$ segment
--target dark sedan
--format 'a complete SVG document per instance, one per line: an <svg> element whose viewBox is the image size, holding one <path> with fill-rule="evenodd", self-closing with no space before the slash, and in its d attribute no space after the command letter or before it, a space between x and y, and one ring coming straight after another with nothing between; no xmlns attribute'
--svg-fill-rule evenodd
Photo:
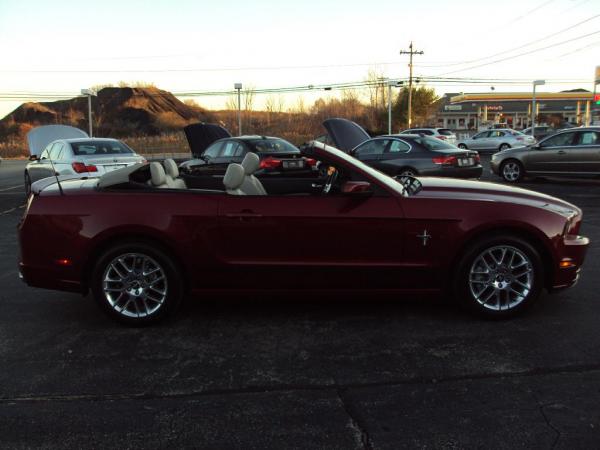
<svg viewBox="0 0 600 450"><path fill-rule="evenodd" d="M496 153L492 157L490 165L492 172L500 176L509 182L517 182L529 175L542 176L546 175L557 176L600 176L600 127L588 127L586 128L572 128L552 135L544 139L537 144L526 147L510 149Z"/></svg>
<svg viewBox="0 0 600 450"><path fill-rule="evenodd" d="M346 119L335 118L326 120L323 124L335 146L347 152L361 161L391 176L404 175L437 176L463 178L479 178L482 174L482 168L479 155L476 151L460 149L439 139L423 135L404 134L379 136L372 139L358 124Z"/></svg>
<svg viewBox="0 0 600 450"><path fill-rule="evenodd" d="M49 178L36 182L19 226L19 272L29 286L86 293L90 290L101 307L114 318L129 324L144 324L162 319L174 312L186 294L202 294L204 298L216 291L278 293L283 301L291 293L309 298L317 291L367 292L370 288L403 294L450 292L459 302L483 315L499 318L516 314L536 301L543 289L567 288L577 281L589 240L579 235L582 213L576 206L543 194L496 184L453 179L405 177L400 183L341 151L316 142L311 148L313 157L328 168L328 178L319 191L301 190L285 195L254 194L244 191L245 168L237 164L229 165L221 190L174 188L165 185L165 173L158 162L127 167L96 178L64 180Z"/></svg>
<svg viewBox="0 0 600 450"><path fill-rule="evenodd" d="M181 174L187 186L192 188L196 187L221 189L223 177L227 168L230 163L241 163L248 152L257 153L260 160L260 166L255 175L262 180L267 190L272 193L286 193L290 189L294 189L296 184L313 183L317 173L316 163L314 159L303 156L298 148L284 139L266 136L250 135L234 137L224 128L215 124L198 123L190 125L184 128L194 159L182 163L179 167Z"/></svg>

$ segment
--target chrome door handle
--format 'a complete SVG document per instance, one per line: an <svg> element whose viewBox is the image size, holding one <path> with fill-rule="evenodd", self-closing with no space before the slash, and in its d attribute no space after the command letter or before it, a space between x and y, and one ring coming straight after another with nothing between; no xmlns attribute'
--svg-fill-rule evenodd
<svg viewBox="0 0 600 450"><path fill-rule="evenodd" d="M557 154L562 155L563 155L567 152L561 150L557 152Z"/></svg>
<svg viewBox="0 0 600 450"><path fill-rule="evenodd" d="M260 214L258 214L248 210L244 210L238 213L226 213L224 217L232 219L237 219L240 221L246 221L252 219L260 218L263 216Z"/></svg>

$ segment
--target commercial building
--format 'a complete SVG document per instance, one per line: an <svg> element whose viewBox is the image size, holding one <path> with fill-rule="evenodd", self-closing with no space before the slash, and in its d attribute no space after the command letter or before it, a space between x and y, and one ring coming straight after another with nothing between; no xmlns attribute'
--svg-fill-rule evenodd
<svg viewBox="0 0 600 450"><path fill-rule="evenodd" d="M438 127L448 128L454 130L476 130L486 128L495 124L504 124L510 128L521 129L531 125L532 92L524 93L452 93L446 94L440 99L437 110L433 119ZM575 125L590 123L593 94L588 91L582 89L556 93L536 92L536 124L545 124L557 126L565 122Z"/></svg>

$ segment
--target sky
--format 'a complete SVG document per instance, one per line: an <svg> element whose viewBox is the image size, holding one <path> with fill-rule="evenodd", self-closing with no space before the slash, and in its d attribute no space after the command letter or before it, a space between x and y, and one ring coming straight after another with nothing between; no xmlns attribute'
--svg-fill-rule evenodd
<svg viewBox="0 0 600 450"><path fill-rule="evenodd" d="M324 0L191 1L173 0L132 1L128 0L78 1L0 0L0 117L6 115L25 100L8 100L7 95L18 93L24 97L34 93L78 95L82 88L107 84L146 82L172 92L197 92L230 90L237 81L256 88L301 86L362 81L372 69L391 79L408 77L408 56L398 54L413 41L416 49L425 53L414 57L414 75L418 77L449 77L520 80L518 84L503 84L497 81L470 84L430 83L439 95L452 92L529 91L533 79L546 79L548 83L537 90L551 92L580 87L593 90L594 67L600 64L600 0L421 0L417 2L401 0L338 1ZM213 109L224 108L227 97L195 97L200 105ZM319 91L304 94L307 105L319 96L340 95L334 91ZM291 107L299 94L288 94L284 100ZM258 96L256 106L261 106L265 96Z"/></svg>

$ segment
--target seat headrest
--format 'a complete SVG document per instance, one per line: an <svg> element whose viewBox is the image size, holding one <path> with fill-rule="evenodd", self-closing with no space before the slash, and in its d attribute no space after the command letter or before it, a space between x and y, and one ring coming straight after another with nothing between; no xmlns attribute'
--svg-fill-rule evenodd
<svg viewBox="0 0 600 450"><path fill-rule="evenodd" d="M260 159L256 153L248 152L244 158L241 164L244 169L246 175L252 175L255 171L259 169L260 165Z"/></svg>
<svg viewBox="0 0 600 450"><path fill-rule="evenodd" d="M223 179L223 183L227 190L233 190L237 189L241 186L244 181L245 174L244 169L240 164L232 163L229 164Z"/></svg>
<svg viewBox="0 0 600 450"><path fill-rule="evenodd" d="M165 184L166 182L165 170L164 170L162 165L158 162L151 162L150 165L151 181L154 186L159 186Z"/></svg>
<svg viewBox="0 0 600 450"><path fill-rule="evenodd" d="M166 174L167 174L173 178L177 178L179 175L179 171L176 162L172 159L165 159L163 165L164 163Z"/></svg>

